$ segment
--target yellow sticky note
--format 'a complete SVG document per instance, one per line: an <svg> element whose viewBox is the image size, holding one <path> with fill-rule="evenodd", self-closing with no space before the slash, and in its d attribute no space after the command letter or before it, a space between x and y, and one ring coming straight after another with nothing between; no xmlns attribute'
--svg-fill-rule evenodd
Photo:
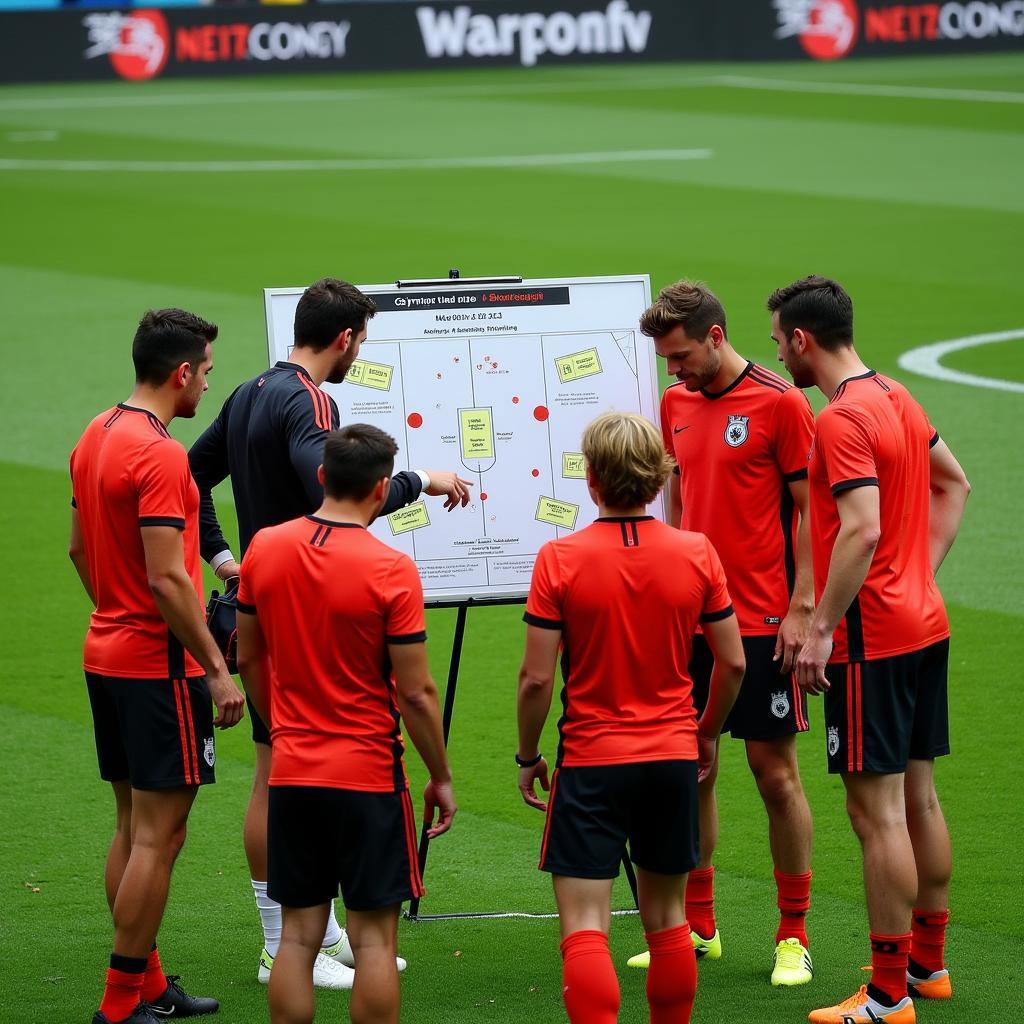
<svg viewBox="0 0 1024 1024"><path fill-rule="evenodd" d="M348 382L384 391L390 390L394 367L382 364L360 360L355 360L351 366L346 376Z"/></svg>
<svg viewBox="0 0 1024 1024"><path fill-rule="evenodd" d="M569 529L573 529L580 506L543 496L539 500L535 518L540 521L553 525Z"/></svg>
<svg viewBox="0 0 1024 1024"><path fill-rule="evenodd" d="M399 535L431 525L425 503L417 502L392 513L386 517L393 535Z"/></svg>
<svg viewBox="0 0 1024 1024"><path fill-rule="evenodd" d="M602 368L596 347L556 358L555 362L560 381L564 383L601 373Z"/></svg>
<svg viewBox="0 0 1024 1024"><path fill-rule="evenodd" d="M569 479L586 479L586 470L585 461L582 453L570 452L563 452L562 457L562 477Z"/></svg>
<svg viewBox="0 0 1024 1024"><path fill-rule="evenodd" d="M489 459L495 457L494 441L491 409L487 408L459 409L462 452L464 459Z"/></svg>

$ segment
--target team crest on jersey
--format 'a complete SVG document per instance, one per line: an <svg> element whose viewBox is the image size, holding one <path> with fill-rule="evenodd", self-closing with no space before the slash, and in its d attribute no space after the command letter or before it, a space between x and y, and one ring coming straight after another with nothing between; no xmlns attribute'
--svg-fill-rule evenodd
<svg viewBox="0 0 1024 1024"><path fill-rule="evenodd" d="M204 758L206 762L211 768L214 766L216 758L214 741L213 737L209 737L204 740Z"/></svg>
<svg viewBox="0 0 1024 1024"><path fill-rule="evenodd" d="M771 711L778 719L783 719L789 714L791 707L789 697L785 691L780 691L771 694Z"/></svg>
<svg viewBox="0 0 1024 1024"><path fill-rule="evenodd" d="M724 438L727 444L735 448L740 446L748 439L748 425L749 417L745 416L733 416L729 415L728 422L724 435Z"/></svg>
<svg viewBox="0 0 1024 1024"><path fill-rule="evenodd" d="M838 752L840 743L839 736L839 731L837 726L829 726L827 732L827 747L829 756L834 757Z"/></svg>

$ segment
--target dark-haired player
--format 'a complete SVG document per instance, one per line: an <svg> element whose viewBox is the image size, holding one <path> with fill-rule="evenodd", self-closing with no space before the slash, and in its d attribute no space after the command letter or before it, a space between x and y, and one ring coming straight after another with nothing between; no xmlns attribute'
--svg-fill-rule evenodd
<svg viewBox="0 0 1024 1024"><path fill-rule="evenodd" d="M830 401L817 420L810 464L810 510L817 606L808 637L794 664L799 683L807 693L824 693L829 771L842 775L851 823L862 847L872 958L871 981L847 1001L809 1014L814 1024L913 1024L916 1018L911 995L948 999L952 989L943 957L951 866L950 840L934 785L934 758L949 753L947 693L949 625L934 576L956 537L970 488L962 469L905 386L864 366L854 347L853 302L838 282L811 276L773 293L767 301L779 357L799 387L817 386Z"/></svg>
<svg viewBox="0 0 1024 1024"><path fill-rule="evenodd" d="M269 789L269 894L283 907L283 935L270 977L270 1020L286 1024L312 1021L315 1009L313 973L333 899L341 888L356 969L350 1009L353 1024L398 1022L399 995L396 952L399 905L423 892L417 861L415 821L404 768L400 716L430 775L424 798L432 837L448 830L456 809L442 733L436 690L427 664L422 587L413 561L375 538L366 528L385 506L397 447L391 437L374 427L357 423L327 436L320 475L325 495L316 513L260 531L250 544L243 563L238 600L238 656L244 682L263 719L272 722L273 758Z"/></svg>
<svg viewBox="0 0 1024 1024"><path fill-rule="evenodd" d="M796 734L807 730L806 701L792 677L792 660L805 639L814 604L807 515L807 457L814 423L806 397L776 374L740 355L728 341L725 310L704 284L682 281L663 289L640 323L677 382L665 391L660 412L664 443L679 467L669 483L670 524L707 535L721 556L743 639L747 667L740 695L724 729L744 741L747 760L765 807L779 911L771 984L801 986L813 978L805 918L810 906L812 819L798 769ZM722 946L714 911L714 853L718 836L718 816L714 788L717 768L701 786L701 861L688 880L687 913L699 957L719 958ZM691 665L697 708L702 707L712 660L705 640L697 636ZM644 966L646 954L631 959L631 966Z"/></svg>
<svg viewBox="0 0 1024 1024"><path fill-rule="evenodd" d="M646 514L646 507L657 497L672 467L655 426L641 416L609 412L589 424L581 438L589 491L600 512L597 521L577 533L546 543L538 555L526 609L527 637L518 686L519 788L525 803L548 812L539 868L551 873L560 917L564 1000L571 1024L612 1024L618 1019L619 987L608 944L612 885L627 847L636 869L639 909L650 951L647 994L652 1024L687 1024L696 988L696 958L684 907L686 876L698 858L697 774L707 773L715 760L719 733L736 696L743 673L744 652L720 561L708 537L674 529ZM548 788L547 764L537 747L551 703L555 661L561 647L564 684L558 755L547 807L534 791L535 781ZM714 662L705 708L699 719L692 700L688 665L697 621L702 622Z"/></svg>
<svg viewBox="0 0 1024 1024"><path fill-rule="evenodd" d="M325 382L341 384L356 357L376 308L374 302L349 283L326 277L308 287L298 301L294 321L294 348L290 357L239 386L226 401L215 420L194 444L188 456L201 496L201 551L222 580L237 575L239 570L218 523L211 495L211 489L229 475L237 512L241 555L259 530L315 511L324 496L317 474L326 434L340 425L337 404L319 386ZM267 784L270 768L269 730L249 703L256 754L254 781L245 818L244 844L265 939L258 970L258 980L267 983L281 933L280 907L267 894L266 854ZM394 476L381 514L385 515L415 500L421 494L446 497L447 510L468 503L470 483L450 471L401 471ZM332 911L324 938L324 956L317 958L314 974L318 987L349 988L352 982L352 951Z"/></svg>
<svg viewBox="0 0 1024 1024"><path fill-rule="evenodd" d="M132 348L137 383L127 401L101 413L89 424L71 455L72 499L70 555L94 607L83 649L101 778L111 783L116 803L116 828L106 861L105 888L114 923L114 941L104 994L93 1024L124 1021L139 1024L168 1016L182 1017L217 1012L217 1000L191 996L163 972L155 941L165 907L173 864L184 842L188 815L200 785L214 782L214 726L233 727L244 714L244 701L204 623L198 536L198 496L184 448L166 431L174 417L193 417L206 387L216 326L180 309L148 311L140 322Z"/></svg>

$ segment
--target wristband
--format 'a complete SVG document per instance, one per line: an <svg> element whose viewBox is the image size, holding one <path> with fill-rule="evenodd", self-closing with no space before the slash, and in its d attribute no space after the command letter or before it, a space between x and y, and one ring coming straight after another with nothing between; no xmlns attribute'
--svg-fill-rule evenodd
<svg viewBox="0 0 1024 1024"><path fill-rule="evenodd" d="M521 759L517 752L515 755L515 762L519 768L530 768L535 766L542 760L543 756L540 752L535 758L527 760Z"/></svg>

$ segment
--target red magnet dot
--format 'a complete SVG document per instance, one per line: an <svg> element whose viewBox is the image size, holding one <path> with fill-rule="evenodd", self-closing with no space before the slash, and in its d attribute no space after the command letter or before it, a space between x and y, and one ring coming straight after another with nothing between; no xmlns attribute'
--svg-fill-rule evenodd
<svg viewBox="0 0 1024 1024"><path fill-rule="evenodd" d="M412 413L407 417L407 422L410 427L415 429L421 427L423 423L423 417L418 413Z"/></svg>
<svg viewBox="0 0 1024 1024"><path fill-rule="evenodd" d="M536 420L543 422L547 420L549 416L549 410L543 406L537 406L534 410L533 414Z"/></svg>
<svg viewBox="0 0 1024 1024"><path fill-rule="evenodd" d="M539 475L539 470L535 468L535 469L532 470L532 476L534 477L538 477Z"/></svg>
<svg viewBox="0 0 1024 1024"><path fill-rule="evenodd" d="M488 494L485 492L481 492L480 497L481 501L486 501L488 498Z"/></svg>
<svg viewBox="0 0 1024 1024"><path fill-rule="evenodd" d="M491 363L492 368L498 368L498 364L496 361Z"/></svg>
<svg viewBox="0 0 1024 1024"><path fill-rule="evenodd" d="M513 396L512 399L512 403L515 404L519 404L520 400L521 399L517 396Z"/></svg>

